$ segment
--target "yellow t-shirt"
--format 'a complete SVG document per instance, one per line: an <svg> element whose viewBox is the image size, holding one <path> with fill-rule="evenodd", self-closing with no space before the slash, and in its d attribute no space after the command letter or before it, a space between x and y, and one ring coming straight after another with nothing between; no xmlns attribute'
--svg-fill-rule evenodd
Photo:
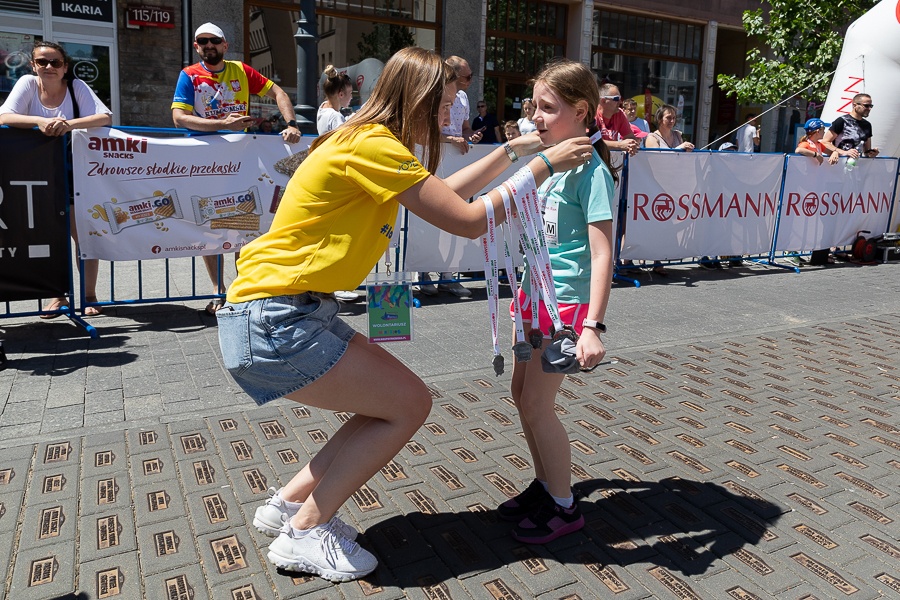
<svg viewBox="0 0 900 600"><path fill-rule="evenodd" d="M384 125L368 125L347 138L337 133L309 154L291 178L269 231L243 248L237 264L238 274L227 293L228 301L234 303L269 297L298 294L309 291L324 292L355 288L365 279L386 249L391 237L399 206L395 196L431 175Z"/></svg>

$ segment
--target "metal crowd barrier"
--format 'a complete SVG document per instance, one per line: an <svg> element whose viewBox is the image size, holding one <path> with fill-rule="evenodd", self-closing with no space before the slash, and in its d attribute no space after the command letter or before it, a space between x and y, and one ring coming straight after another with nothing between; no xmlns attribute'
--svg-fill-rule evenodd
<svg viewBox="0 0 900 600"><path fill-rule="evenodd" d="M101 261L101 272L108 269L108 278L102 280L98 277L97 299L89 302L84 293L84 262L78 257L79 285L76 293L73 266L69 266L69 296L72 301L67 308L58 312L84 327L91 337L98 337L99 333L93 325L80 316L87 307L104 308L123 305L211 300L225 296L214 292L202 292L203 288L226 288L225 283L235 276L234 263L220 254L217 258L219 276L215 285L210 281L204 264L198 269L198 257L174 258L120 262ZM629 164L626 156L622 170L614 253L615 259L614 279L627 282L639 287L641 282L629 276L620 259L628 206ZM38 300L37 309L29 308L27 302L4 302L5 312L0 312L0 318L37 316L49 314L42 309ZM403 271L408 248L408 214L401 222L399 244L393 249L394 271ZM176 137L187 137L201 135L217 135L213 133L200 133L168 128L116 127L125 132ZM741 259L800 272L798 268L776 264L777 218L771 250L766 254L742 255ZM484 279L477 273L472 276L433 281L437 284ZM694 257L689 259L661 261L663 265L697 264L701 261ZM784 193L784 172L779 197L779 215ZM69 254L72 255L71 237L67 237L69 244ZM372 272L376 273L383 267L378 264ZM70 207L66 201L67 218ZM791 253L790 256L809 253Z"/></svg>

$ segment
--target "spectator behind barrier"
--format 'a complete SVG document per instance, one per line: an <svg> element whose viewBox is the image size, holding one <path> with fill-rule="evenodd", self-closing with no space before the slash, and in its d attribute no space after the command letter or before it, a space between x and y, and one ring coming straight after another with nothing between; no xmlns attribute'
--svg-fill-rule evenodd
<svg viewBox="0 0 900 600"><path fill-rule="evenodd" d="M63 136L75 129L110 126L112 120L110 111L87 84L76 78L70 71L71 60L61 45L48 41L37 41L32 51L31 65L36 75L20 77L7 99L0 108L0 125L29 129L35 127L48 136ZM86 302L97 302L96 289L99 266L98 259L84 260L84 294ZM52 300L43 310L54 311L69 307L69 300L65 297L60 297ZM78 242L74 211L70 211L70 231L77 248ZM97 307L89 306L84 309L85 316L96 316L102 311ZM60 316L61 312L41 315L41 319L51 319ZM74 204L74 197L70 197L70 203Z"/></svg>
<svg viewBox="0 0 900 600"><path fill-rule="evenodd" d="M349 108L352 98L353 86L349 76L345 73L339 73L333 65L328 65L324 71L325 80L323 86L325 99L318 109L317 114L317 133L322 135L338 127L348 119L344 111ZM351 290L337 290L333 293L337 299L346 302L352 302L359 299L359 294Z"/></svg>
<svg viewBox="0 0 900 600"><path fill-rule="evenodd" d="M228 49L228 42L222 29L211 23L205 23L195 30L193 46L202 61L184 68L180 73L171 107L173 119L175 126L198 131L213 132L222 130L243 131L252 126L255 120L248 115L251 94L274 99L288 126L281 134L285 141L292 144L299 141L300 135L292 102L287 94L276 84L248 65L238 61L226 61L224 56ZM214 289L213 294L224 294L223 270L219 255L204 255L203 259ZM225 301L221 298L215 298L206 307L206 312L214 316Z"/></svg>

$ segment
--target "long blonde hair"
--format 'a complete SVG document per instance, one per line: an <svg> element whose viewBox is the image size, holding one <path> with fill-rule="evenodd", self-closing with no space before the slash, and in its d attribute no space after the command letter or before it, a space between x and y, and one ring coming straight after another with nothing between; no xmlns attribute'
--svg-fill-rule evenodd
<svg viewBox="0 0 900 600"><path fill-rule="evenodd" d="M538 83L542 83L556 92L569 106L576 107L580 101L586 103L586 111L583 123L588 135L595 133L598 129L595 122L595 116L600 100L600 92L595 74L582 63L564 59L556 59L547 64L528 85L534 86ZM617 171L612 167L609 149L601 138L593 145L609 169L614 181L618 180Z"/></svg>
<svg viewBox="0 0 900 600"><path fill-rule="evenodd" d="M407 148L414 153L416 144L423 146L424 154L424 165L431 173L435 173L440 162L442 148L440 132L439 113L445 86L455 80L456 74L435 52L417 47L408 47L399 51L388 60L368 100L356 114L341 126L317 138L310 146L311 153L332 135L340 135L339 139L346 139L364 127L373 124L384 125Z"/></svg>

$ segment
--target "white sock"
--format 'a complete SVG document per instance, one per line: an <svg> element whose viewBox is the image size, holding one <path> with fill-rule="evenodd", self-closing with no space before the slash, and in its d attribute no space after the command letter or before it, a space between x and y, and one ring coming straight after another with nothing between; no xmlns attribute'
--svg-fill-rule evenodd
<svg viewBox="0 0 900 600"><path fill-rule="evenodd" d="M291 510L299 510L301 506L302 508L303 503L301 502L292 502L282 499L282 502L285 507Z"/></svg>
<svg viewBox="0 0 900 600"><path fill-rule="evenodd" d="M291 537L295 538L299 538L304 536L308 534L312 529L300 530L291 525L292 534Z"/></svg>
<svg viewBox="0 0 900 600"><path fill-rule="evenodd" d="M287 501L282 495L282 490L279 490L276 494L283 504L288 508L292 510L298 510L302 506L302 502L295 502Z"/></svg>
<svg viewBox="0 0 900 600"><path fill-rule="evenodd" d="M571 494L566 498L557 497L550 495L556 503L566 509L571 508L574 502L574 498L572 494Z"/></svg>

